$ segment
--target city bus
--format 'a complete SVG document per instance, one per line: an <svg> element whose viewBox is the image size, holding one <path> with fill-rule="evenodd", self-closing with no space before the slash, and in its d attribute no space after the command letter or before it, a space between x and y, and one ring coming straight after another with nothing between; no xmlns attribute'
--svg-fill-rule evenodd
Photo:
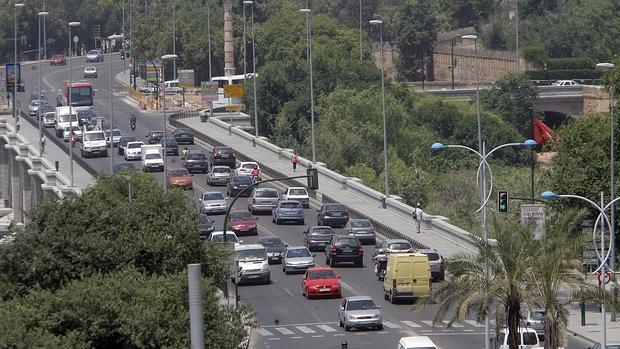
<svg viewBox="0 0 620 349"><path fill-rule="evenodd" d="M69 98L69 92L71 92L71 103L73 107L81 107L75 109L78 110L92 109L94 104L93 100L94 100L95 91L92 83L88 82L72 82L69 87L69 81L64 81L64 105L68 106Z"/></svg>
<svg viewBox="0 0 620 349"><path fill-rule="evenodd" d="M218 83L218 87L222 92L223 94L223 90L224 86L236 84L245 82L244 81L244 76L242 73L241 75L223 76L216 77L212 77L211 80L212 82L216 82ZM252 79L254 75L253 73L247 73L246 78L246 80Z"/></svg>

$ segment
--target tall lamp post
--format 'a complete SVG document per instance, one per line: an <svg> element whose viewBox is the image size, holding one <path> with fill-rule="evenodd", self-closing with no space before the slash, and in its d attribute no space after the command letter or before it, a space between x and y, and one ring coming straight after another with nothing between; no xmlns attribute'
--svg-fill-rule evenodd
<svg viewBox="0 0 620 349"><path fill-rule="evenodd" d="M362 49L363 51L362 41L362 0L359 0L359 34L360 54L360 60L361 62L363 58L363 54Z"/></svg>
<svg viewBox="0 0 620 349"><path fill-rule="evenodd" d="M166 194L168 190L167 167L167 136L166 127L167 123L166 114L166 103L165 88L165 84L163 84L163 97L164 95L163 102L163 144L164 142L163 151L164 173L164 182L165 180L164 187ZM162 80L165 80L165 62L168 60L175 60L179 57L175 54L166 54L161 57L162 63Z"/></svg>
<svg viewBox="0 0 620 349"><path fill-rule="evenodd" d="M515 42L516 68L516 72L519 73L520 71L520 64L519 43L519 13L518 0L515 0L515 32L516 30L515 37Z"/></svg>
<svg viewBox="0 0 620 349"><path fill-rule="evenodd" d="M306 13L307 25L307 53L309 66L310 84L310 91L311 113L311 137L312 163L316 163L316 146L315 127L314 104L313 79L312 49L312 43L311 18L311 9L307 8L298 10L302 13Z"/></svg>
<svg viewBox="0 0 620 349"><path fill-rule="evenodd" d="M244 78L243 76L244 82L244 88L246 83L247 75L247 65L246 60L247 56L246 49L247 51L246 34L246 1L243 1L243 40L242 38L243 46L243 66Z"/></svg>
<svg viewBox="0 0 620 349"><path fill-rule="evenodd" d="M41 63L42 55L41 48L42 50L41 35L41 19L48 15L50 13L43 11L38 13L38 59L38 67L39 71L38 78L38 94L39 106L37 112L38 117L39 145L39 156L42 157L43 155L42 128L41 111L41 88L42 80Z"/></svg>
<svg viewBox="0 0 620 349"><path fill-rule="evenodd" d="M246 4L248 5L252 5L251 10L251 18L252 54L253 91L254 113L255 137L258 137L258 120L257 101L256 78L257 80L256 66L255 43L254 18L254 10L253 1L249 0L244 0L244 9Z"/></svg>
<svg viewBox="0 0 620 349"><path fill-rule="evenodd" d="M13 71L14 77L13 81L12 102L12 114L13 118L17 120L16 97L16 91L18 87L17 72L17 63L18 58L17 53L17 9L24 7L24 3L15 3L14 6L14 65Z"/></svg>
<svg viewBox="0 0 620 349"><path fill-rule="evenodd" d="M72 27L78 27L82 23L74 21L68 23L69 29L68 41L69 55L69 79L68 83L69 89L68 97L70 126L69 128L73 133L73 127L72 122L73 118L72 105L72 94L73 90L71 73L72 69L72 55L73 55L71 47L72 47ZM74 186L74 177L73 150L73 146L69 146L70 168L70 186ZM73 41L77 44L77 40Z"/></svg>
<svg viewBox="0 0 620 349"><path fill-rule="evenodd" d="M614 89L616 87L612 84L610 88L611 106L610 110L611 134L610 157L610 200L612 203L610 217L610 230L611 238L610 242L611 256L610 266L612 270L615 270L615 247L616 243L615 238L615 168L615 128L616 124L615 117L615 110ZM613 63L598 63L595 67L612 70L616 67Z"/></svg>
<svg viewBox="0 0 620 349"><path fill-rule="evenodd" d="M112 51L110 46L109 58L110 70L109 90L110 104L110 147L111 151L110 162L110 174L113 175L114 173L114 148L113 137L114 139L113 128L114 123L113 114L114 116L113 109L113 91L112 93L113 85L113 72L112 70L113 66L112 62L113 58ZM109 41L122 39L124 43L124 35L114 34L108 37Z"/></svg>
<svg viewBox="0 0 620 349"><path fill-rule="evenodd" d="M381 71L381 80L382 102L383 126L384 159L384 177L385 195L386 199L389 198L389 180L387 146L387 118L386 113L384 73L384 58L383 47L382 32L383 22L380 20L370 20L369 24L379 26L380 49ZM383 206L386 208L386 205Z"/></svg>

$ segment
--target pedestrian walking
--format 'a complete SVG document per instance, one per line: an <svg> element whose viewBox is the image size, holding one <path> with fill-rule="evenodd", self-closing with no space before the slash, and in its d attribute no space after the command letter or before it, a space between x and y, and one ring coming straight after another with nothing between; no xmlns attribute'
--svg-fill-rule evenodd
<svg viewBox="0 0 620 349"><path fill-rule="evenodd" d="M16 129L16 131L17 133L20 129L21 123L19 117L17 117L15 125Z"/></svg>
<svg viewBox="0 0 620 349"><path fill-rule="evenodd" d="M420 227L421 229L421 222L423 214L423 209L422 211L420 203L417 203L416 207L413 212L412 217L415 222L416 230L417 228L417 233L419 233L421 232Z"/></svg>
<svg viewBox="0 0 620 349"><path fill-rule="evenodd" d="M42 134L40 142L41 142L41 155L43 155L45 149L46 139L45 135Z"/></svg>
<svg viewBox="0 0 620 349"><path fill-rule="evenodd" d="M295 150L294 152L291 159L292 164L293 168L293 172L296 172L296 169L297 165L299 162L300 161L298 156Z"/></svg>

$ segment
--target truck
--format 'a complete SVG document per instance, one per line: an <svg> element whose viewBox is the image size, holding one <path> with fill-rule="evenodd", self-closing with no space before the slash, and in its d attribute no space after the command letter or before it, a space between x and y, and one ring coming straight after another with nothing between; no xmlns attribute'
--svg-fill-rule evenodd
<svg viewBox="0 0 620 349"><path fill-rule="evenodd" d="M73 109L72 112L74 114L69 114L71 109L67 106L56 107L56 116L55 133L58 138L63 137L65 128L72 126L79 126L77 115Z"/></svg>
<svg viewBox="0 0 620 349"><path fill-rule="evenodd" d="M141 148L141 157L143 169L145 172L160 171L164 171L163 153L163 149L161 144L150 144L148 145L143 145Z"/></svg>
<svg viewBox="0 0 620 349"><path fill-rule="evenodd" d="M80 149L82 157L85 158L90 157L96 154L100 156L107 157L108 155L108 151L104 131L100 130L96 130L88 131L84 130L82 133L82 140L80 143Z"/></svg>
<svg viewBox="0 0 620 349"><path fill-rule="evenodd" d="M5 65L6 87L6 92L12 92L14 87L15 83L17 83L17 92L25 92L25 87L24 83L21 78L21 66L18 62L17 64L13 63L8 63Z"/></svg>

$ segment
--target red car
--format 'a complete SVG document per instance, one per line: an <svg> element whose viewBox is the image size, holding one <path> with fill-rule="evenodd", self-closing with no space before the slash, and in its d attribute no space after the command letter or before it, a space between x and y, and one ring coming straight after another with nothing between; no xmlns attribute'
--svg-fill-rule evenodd
<svg viewBox="0 0 620 349"><path fill-rule="evenodd" d="M66 60L64 56L62 55L55 55L50 58L50 64L51 66L60 65L66 65Z"/></svg>
<svg viewBox="0 0 620 349"><path fill-rule="evenodd" d="M230 212L228 224L228 228L234 232L237 236L244 235L258 235L257 230L256 218L247 210L234 210Z"/></svg>
<svg viewBox="0 0 620 349"><path fill-rule="evenodd" d="M341 297L340 275L338 277L331 267L314 267L308 269L302 279L302 293L309 298L313 297L328 296L332 296Z"/></svg>

